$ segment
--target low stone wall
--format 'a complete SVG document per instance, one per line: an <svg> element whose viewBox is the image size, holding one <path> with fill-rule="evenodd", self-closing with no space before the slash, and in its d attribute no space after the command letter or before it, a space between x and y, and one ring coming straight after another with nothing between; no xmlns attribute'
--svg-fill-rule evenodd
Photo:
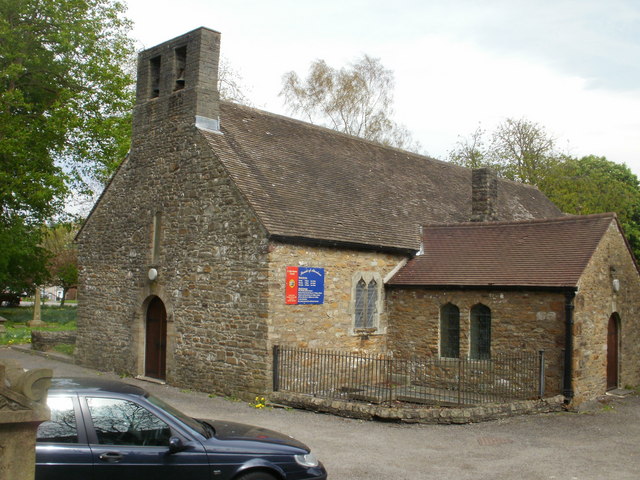
<svg viewBox="0 0 640 480"><path fill-rule="evenodd" d="M512 403L502 404L486 404L481 406L462 408L389 407L376 405L320 398L284 392L273 392L269 398L270 402L283 404L292 407L359 419L428 424L459 424L472 423L495 420L502 418L522 415L565 411L564 397L560 395L540 400L517 401Z"/></svg>
<svg viewBox="0 0 640 480"><path fill-rule="evenodd" d="M49 331L33 330L31 334L31 341L32 349L40 351L51 351L55 345L62 344L76 344L76 331Z"/></svg>

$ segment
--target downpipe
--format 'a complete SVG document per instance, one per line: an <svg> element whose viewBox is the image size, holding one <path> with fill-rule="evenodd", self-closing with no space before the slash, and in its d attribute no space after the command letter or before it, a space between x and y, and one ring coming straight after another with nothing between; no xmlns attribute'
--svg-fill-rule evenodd
<svg viewBox="0 0 640 480"><path fill-rule="evenodd" d="M574 308L575 290L570 290L565 293L565 344L564 367L563 390L563 394L565 398L565 404L569 404L573 398L574 394L572 382L573 378L573 344Z"/></svg>

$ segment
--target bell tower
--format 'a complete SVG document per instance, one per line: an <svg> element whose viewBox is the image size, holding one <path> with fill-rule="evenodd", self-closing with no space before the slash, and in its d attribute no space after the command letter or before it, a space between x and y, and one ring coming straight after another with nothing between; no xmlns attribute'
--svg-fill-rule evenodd
<svg viewBox="0 0 640 480"><path fill-rule="evenodd" d="M191 126L213 131L219 131L219 95L217 87L220 46L220 32L202 27L141 52L138 57L137 83L133 122L132 152L143 136L153 133L157 134L157 128L167 128L167 123L178 129Z"/></svg>

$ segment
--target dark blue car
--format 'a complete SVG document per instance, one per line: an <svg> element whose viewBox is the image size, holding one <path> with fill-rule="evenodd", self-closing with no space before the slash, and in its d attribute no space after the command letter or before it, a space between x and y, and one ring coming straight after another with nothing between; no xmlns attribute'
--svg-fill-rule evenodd
<svg viewBox="0 0 640 480"><path fill-rule="evenodd" d="M160 480L170 479L191 480L275 480L327 479L326 471L304 444L283 434L253 426L228 422L192 419L140 388L120 382L95 379L55 378L50 389L47 402L51 410L51 420L39 425L36 452L36 480L139 480L143 479Z"/></svg>

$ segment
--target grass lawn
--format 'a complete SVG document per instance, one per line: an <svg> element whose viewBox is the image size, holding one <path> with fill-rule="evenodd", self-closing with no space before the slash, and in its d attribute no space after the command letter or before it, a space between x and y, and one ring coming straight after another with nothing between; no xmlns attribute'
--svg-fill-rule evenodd
<svg viewBox="0 0 640 480"><path fill-rule="evenodd" d="M31 328L27 326L27 322L33 319L34 308L22 306L13 308L0 308L0 316L8 320L4 323L6 331L4 334L0 334L0 345L22 344L31 342ZM75 330L77 325L76 322L76 307L72 306L58 307L60 306L43 306L41 309L41 320L48 325L37 330Z"/></svg>

